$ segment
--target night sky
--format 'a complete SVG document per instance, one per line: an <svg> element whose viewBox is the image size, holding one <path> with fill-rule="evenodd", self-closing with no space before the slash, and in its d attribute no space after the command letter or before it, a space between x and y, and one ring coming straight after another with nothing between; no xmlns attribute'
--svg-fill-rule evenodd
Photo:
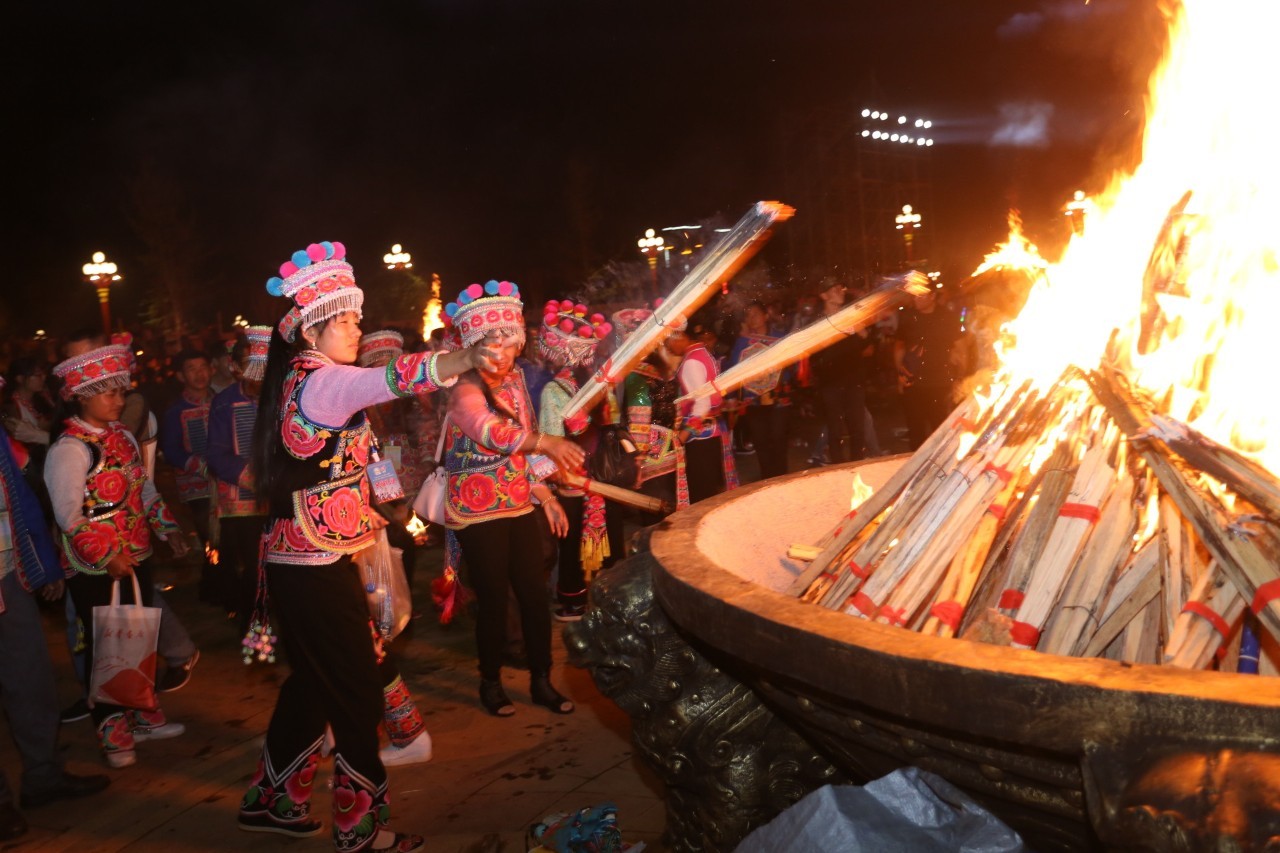
<svg viewBox="0 0 1280 853"><path fill-rule="evenodd" d="M935 118L934 211L926 211L936 258L964 273L1004 234L1005 210L1020 207L1033 234L1050 243L1063 230L1056 211L1073 189L1098 184L1104 166L1131 154L1140 124L1142 94L1161 42L1154 0L842 2L487 2L446 0L329 3L57 3L29 4L10 21L4 86L9 144L7 245L18 269L0 293L0 328L20 334L94 323L97 305L78 268L99 248L120 264L127 280L112 298L118 312L130 317L150 276L161 266L189 278L193 305L274 321L284 304L264 296L262 283L292 251L321 238L345 241L358 274L372 275L391 242L403 242L421 269L442 273L449 296L468 281L508 277L537 290L567 289L606 260L633 257L642 230L720 215L733 222L757 199L789 200L785 162L803 139L875 96L892 109Z"/></svg>

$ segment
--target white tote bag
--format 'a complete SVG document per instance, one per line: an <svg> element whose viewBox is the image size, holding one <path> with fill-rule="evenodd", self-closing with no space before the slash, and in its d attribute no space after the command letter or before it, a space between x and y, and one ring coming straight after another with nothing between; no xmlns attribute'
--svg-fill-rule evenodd
<svg viewBox="0 0 1280 853"><path fill-rule="evenodd" d="M425 480L413 504L413 510L419 517L435 524L445 525L445 506L447 491L447 473L444 466L442 456L448 428L449 419L447 414L441 425L441 432L435 456L436 468Z"/></svg>

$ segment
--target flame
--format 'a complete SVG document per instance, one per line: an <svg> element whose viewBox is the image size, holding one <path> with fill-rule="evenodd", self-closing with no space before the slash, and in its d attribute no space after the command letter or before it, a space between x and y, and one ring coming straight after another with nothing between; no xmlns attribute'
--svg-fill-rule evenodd
<svg viewBox="0 0 1280 853"><path fill-rule="evenodd" d="M1274 153L1271 111L1257 100L1257 83L1277 79L1277 53L1270 39L1280 28L1280 5L1261 1L1228 3L1185 0L1168 8L1169 40L1164 61L1150 81L1140 165L1130 174L1116 173L1094 197L1087 232L1074 234L1059 261L1039 268L1028 258L1020 266L1043 271L1019 316L1004 329L1011 344L1000 353L1006 382L1031 378L1042 388L1054 383L1069 363L1092 369L1104 357L1116 363L1170 415L1258 460L1272 471L1280 471L1280 441L1270 440L1280 420L1280 400L1260 381L1278 354L1274 318L1280 315L1280 263L1275 205L1280 201L1280 158ZM1033 250L1011 218L1010 243L988 258L979 271L1014 260L1017 252Z"/></svg>
<svg viewBox="0 0 1280 853"><path fill-rule="evenodd" d="M411 513L410 519L405 526L406 531L412 536L416 537L426 531L427 527L419 517Z"/></svg>
<svg viewBox="0 0 1280 853"><path fill-rule="evenodd" d="M1017 211L1010 211L1008 215L1009 235L1008 241L997 246L996 250L988 254L972 275L976 277L990 271L1000 269L1014 269L1031 271L1044 270L1049 265L1041 256L1036 245L1032 243L1023 235L1021 217Z"/></svg>
<svg viewBox="0 0 1280 853"><path fill-rule="evenodd" d="M441 290L441 280L438 274L432 274L432 295L424 308L422 326L422 336L424 341L429 339L432 332L436 329L443 328L444 324L441 318L442 309Z"/></svg>
<svg viewBox="0 0 1280 853"><path fill-rule="evenodd" d="M204 547L204 551L208 564L214 566L218 565L220 557L218 549L214 548L211 544L206 542Z"/></svg>
<svg viewBox="0 0 1280 853"><path fill-rule="evenodd" d="M872 487L865 483L859 473L855 472L851 490L850 509L850 513L855 510L871 496L874 491Z"/></svg>

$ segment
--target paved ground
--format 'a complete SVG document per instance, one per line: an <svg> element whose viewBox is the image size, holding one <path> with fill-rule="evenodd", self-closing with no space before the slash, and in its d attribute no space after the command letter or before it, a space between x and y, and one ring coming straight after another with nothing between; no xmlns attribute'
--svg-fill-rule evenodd
<svg viewBox="0 0 1280 853"><path fill-rule="evenodd" d="M569 666L556 629L554 682L579 705L576 714L562 717L528 703L527 674L509 669L503 678L519 712L509 719L492 718L478 708L472 621L464 615L448 628L436 624L425 582L438 573L440 550L428 551L418 572L418 605L428 616L414 623L411 638L398 644L402 671L424 713L435 744L435 760L425 765L390 769L395 827L427 835L435 851L524 851L527 826L543 816L612 800L618 805L623 838L659 850L664 821L661 784L632 753L628 719L597 691L585 672ZM164 698L167 714L188 727L184 737L139 745L139 764L117 772L105 769L88 720L63 726L61 744L71 771L110 773L114 782L104 794L29 811L30 833L2 850L97 851L325 850L331 848L326 836L303 841L239 832L234 823L239 799L253 771L284 666L243 665L239 656L239 636L218 610L197 602L194 565L173 565L160 572L160 580L174 586L166 595L187 624L203 655L189 686ZM76 697L58 609L49 611L46 625L64 706ZM0 725L0 765L15 784L19 764L5 725ZM753 456L738 457L744 482L757 478ZM792 447L792 470L804 466L805 447ZM886 452L902 441L889 429L881 430ZM316 813L327 818L329 797L321 792Z"/></svg>

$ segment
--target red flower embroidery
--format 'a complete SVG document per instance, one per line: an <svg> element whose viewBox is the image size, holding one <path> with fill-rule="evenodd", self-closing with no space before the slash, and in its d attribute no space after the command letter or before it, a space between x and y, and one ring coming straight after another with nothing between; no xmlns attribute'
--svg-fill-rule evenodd
<svg viewBox="0 0 1280 853"><path fill-rule="evenodd" d="M335 277L330 277L322 280L317 284L318 290L322 293L328 293L337 289L339 285Z"/></svg>
<svg viewBox="0 0 1280 853"><path fill-rule="evenodd" d="M104 437L102 442L105 452L121 463L127 463L136 460L136 451L123 428L116 428L109 431Z"/></svg>
<svg viewBox="0 0 1280 853"><path fill-rule="evenodd" d="M294 803L301 804L308 802L311 797L314 779L318 762L318 756L312 755L306 765L286 779L284 788L287 794Z"/></svg>
<svg viewBox="0 0 1280 853"><path fill-rule="evenodd" d="M333 819L335 828L344 833L349 832L358 824L371 809L373 802L371 795L366 791L362 790L358 791L349 785L341 785L335 784L333 792L333 802L334 810Z"/></svg>
<svg viewBox="0 0 1280 853"><path fill-rule="evenodd" d="M497 449L503 449L512 445L518 433L518 428L507 421L492 427L489 434L490 442Z"/></svg>
<svg viewBox="0 0 1280 853"><path fill-rule="evenodd" d="M310 432L300 418L290 417L284 422L282 430L282 438L286 448L295 456L299 458L306 458L321 450L324 445L324 440L316 433Z"/></svg>
<svg viewBox="0 0 1280 853"><path fill-rule="evenodd" d="M128 484L123 474L117 470L103 470L94 478L91 489L99 500L112 504L119 502L125 495Z"/></svg>
<svg viewBox="0 0 1280 853"><path fill-rule="evenodd" d="M83 370L85 377L92 379L102 374L103 370L102 365L97 362L91 362L84 366Z"/></svg>
<svg viewBox="0 0 1280 853"><path fill-rule="evenodd" d="M344 538L351 538L358 534L361 526L362 506L357 494L350 488L344 488L335 492L322 504L321 513L325 524L334 532Z"/></svg>
<svg viewBox="0 0 1280 853"><path fill-rule="evenodd" d="M605 525L605 516L603 512L597 511L590 513L588 517L588 524L593 527L599 527Z"/></svg>
<svg viewBox="0 0 1280 853"><path fill-rule="evenodd" d="M100 522L85 522L72 538L72 548L84 563L95 566L106 559L115 549L117 545L116 531L108 525Z"/></svg>
<svg viewBox="0 0 1280 853"><path fill-rule="evenodd" d="M511 481L508 485L508 494L511 501L517 505L522 505L528 502L530 493L530 485L528 479L523 476L519 476Z"/></svg>
<svg viewBox="0 0 1280 853"><path fill-rule="evenodd" d="M472 474L461 483L458 490L459 497L465 506L474 511L482 510L491 506L495 500L495 490L493 481L482 474Z"/></svg>
<svg viewBox="0 0 1280 853"><path fill-rule="evenodd" d="M298 292L294 297L296 302L299 307L304 307L314 301L317 297L317 292L312 286L307 286Z"/></svg>

